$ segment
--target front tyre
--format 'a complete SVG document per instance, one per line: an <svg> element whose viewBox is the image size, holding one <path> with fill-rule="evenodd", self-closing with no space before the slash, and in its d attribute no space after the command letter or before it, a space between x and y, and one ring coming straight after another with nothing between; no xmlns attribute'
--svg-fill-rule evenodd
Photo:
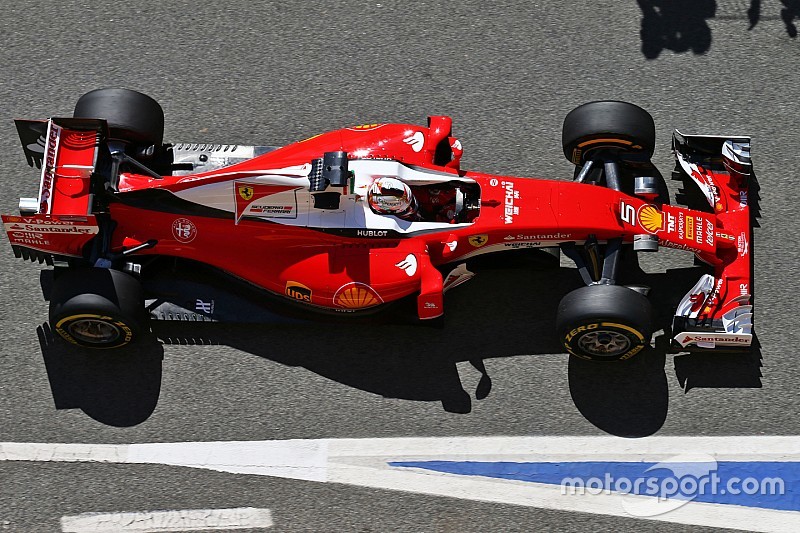
<svg viewBox="0 0 800 533"><path fill-rule="evenodd" d="M601 151L610 151L634 154L649 160L653 155L655 144L655 125L652 117L647 111L633 104L619 101L596 101L584 104L572 110L565 118L562 131L562 144L565 156L569 161L578 166L582 166L586 161L592 159L594 153Z"/></svg>
<svg viewBox="0 0 800 533"><path fill-rule="evenodd" d="M558 308L556 323L558 335L565 349L571 354L582 359L598 361L620 361L629 359L644 349L650 343L653 327L653 314L652 307L647 297L627 287L614 285L593 285L577 289L567 294L561 301Z"/></svg>
<svg viewBox="0 0 800 533"><path fill-rule="evenodd" d="M141 334L146 320L142 288L139 281L126 273L110 269L92 268L69 269L55 279L51 295L49 319L52 329L68 342L83 347L97 349L119 348L135 341Z"/></svg>

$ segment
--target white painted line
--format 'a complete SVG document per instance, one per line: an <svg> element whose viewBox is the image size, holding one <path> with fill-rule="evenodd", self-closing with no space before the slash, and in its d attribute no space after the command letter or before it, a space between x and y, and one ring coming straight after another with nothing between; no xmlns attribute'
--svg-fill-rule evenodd
<svg viewBox="0 0 800 533"><path fill-rule="evenodd" d="M271 527L273 523L270 509L252 508L233 508L231 509L209 509L162 511L111 513L86 513L74 516L65 516L61 518L61 528L64 533L125 533L129 532L148 533L195 531L213 531Z"/></svg>
<svg viewBox="0 0 800 533"><path fill-rule="evenodd" d="M796 531L800 512L722 503L691 501L662 514L632 513L637 508L646 507L655 497L609 493L562 494L561 486L476 475L455 474L420 468L392 466L389 462L446 461L543 463L701 461L711 456L715 461L800 463L800 436L651 437L636 439L603 436L599 437L478 437L335 439L239 442L201 442L116 445L32 443L0 443L0 461L46 461L160 464L207 469L238 474L251 474L323 482L328 482L557 510L593 513L628 518L759 531ZM794 498L791 486L787 498Z"/></svg>
<svg viewBox="0 0 800 533"><path fill-rule="evenodd" d="M347 457L388 456L394 458L405 456L411 458L444 455L454 459L479 456L484 460L512 460L516 457L523 457L529 461L606 461L659 460L687 453L713 455L717 461L800 461L800 436L743 436L701 437L661 436L636 439L606 436L592 437L548 437L443 437L348 439L332 439L328 441L330 457Z"/></svg>
<svg viewBox="0 0 800 533"><path fill-rule="evenodd" d="M171 443L136 444L128 445L127 458L125 462L132 463L162 464L214 470L224 472L261 475L319 482L326 482L326 468L328 457L328 445L326 440L287 440L281 441L225 442Z"/></svg>
<svg viewBox="0 0 800 533"><path fill-rule="evenodd" d="M119 445L65 443L0 443L0 461L108 462L113 463L159 463L232 472L292 477L300 472L308 476L296 479L324 480L318 469L326 463L328 457L391 457L397 461L422 457L445 455L453 460L463 457L480 456L482 460L525 458L530 461L602 461L659 460L686 453L713 455L717 461L800 461L800 436L649 437L634 439L607 436L593 437L504 437L430 437L209 442L158 443Z"/></svg>

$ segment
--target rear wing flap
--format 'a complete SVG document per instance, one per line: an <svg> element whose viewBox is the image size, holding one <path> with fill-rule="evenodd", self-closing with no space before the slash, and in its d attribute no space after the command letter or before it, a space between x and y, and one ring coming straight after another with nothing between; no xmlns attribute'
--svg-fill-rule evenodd
<svg viewBox="0 0 800 533"><path fill-rule="evenodd" d="M47 120L16 120L16 125L28 163L41 168L41 174L37 198L20 198L20 215L3 215L2 219L5 231L17 257L50 262L54 256L81 256L84 247L99 231L93 212L93 190L92 183L102 140L107 136L108 127L105 120L74 118L54 118Z"/></svg>

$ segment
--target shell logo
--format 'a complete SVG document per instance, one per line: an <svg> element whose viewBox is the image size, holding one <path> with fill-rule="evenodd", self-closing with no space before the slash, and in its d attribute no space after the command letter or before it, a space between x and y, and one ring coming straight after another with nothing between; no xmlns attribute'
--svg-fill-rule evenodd
<svg viewBox="0 0 800 533"><path fill-rule="evenodd" d="M644 230L652 234L654 234L663 229L663 214L654 206L648 204L639 209L638 216L639 224Z"/></svg>
<svg viewBox="0 0 800 533"><path fill-rule="evenodd" d="M367 124L357 125L346 129L348 129L358 131L365 131L369 130L376 129L384 125L383 123L373 123L371 124Z"/></svg>
<svg viewBox="0 0 800 533"><path fill-rule="evenodd" d="M383 303L382 299L375 290L368 285L356 282L352 282L340 287L336 292L334 296L334 304L339 307L347 309L358 309L370 307Z"/></svg>

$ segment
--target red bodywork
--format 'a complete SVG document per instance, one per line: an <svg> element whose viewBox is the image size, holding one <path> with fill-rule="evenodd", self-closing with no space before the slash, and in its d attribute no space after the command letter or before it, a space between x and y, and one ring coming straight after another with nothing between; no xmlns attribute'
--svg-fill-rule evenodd
<svg viewBox="0 0 800 533"><path fill-rule="evenodd" d="M449 117L431 117L429 127L400 124L376 124L338 130L270 151L258 157L205 172L157 179L144 174L122 173L107 209L115 224L110 249L116 252L155 239L156 246L136 253L186 258L211 265L277 294L318 307L347 311L360 310L417 293L419 318L435 318L443 313L443 279L438 266L482 253L587 241L592 236L600 242L619 237L629 244L636 235L655 235L662 246L689 250L714 267L715 285L713 292L699 297L698 311L714 318L747 301L733 297L750 294L750 219L746 196L746 182L730 173L712 172L699 167L700 179L709 179L718 195L714 214L668 205L656 205L643 198L591 184L495 175L460 170L461 143L450 135ZM466 223L428 225L418 231L395 232L371 226L368 218L363 226L337 226L338 210L330 210L330 222L301 224L278 217L263 218L253 214L251 198L295 191L295 196L307 193L301 186L268 182L272 175L304 177L310 162L326 152L346 152L356 178L339 191L357 205L364 200L356 188L361 167L394 162L407 169L441 180L468 183L479 190L480 205ZM12 245L61 256L81 256L97 232L89 187L101 137L99 132L63 129L55 136L56 120L51 125L43 169L43 199L38 214L24 217L2 216ZM151 189L186 198L199 188L215 184L229 188L233 208L228 217L178 212L126 200ZM293 213L291 204L258 208ZM446 161L437 160L443 148L450 154ZM309 206L314 217L322 216Z"/></svg>

